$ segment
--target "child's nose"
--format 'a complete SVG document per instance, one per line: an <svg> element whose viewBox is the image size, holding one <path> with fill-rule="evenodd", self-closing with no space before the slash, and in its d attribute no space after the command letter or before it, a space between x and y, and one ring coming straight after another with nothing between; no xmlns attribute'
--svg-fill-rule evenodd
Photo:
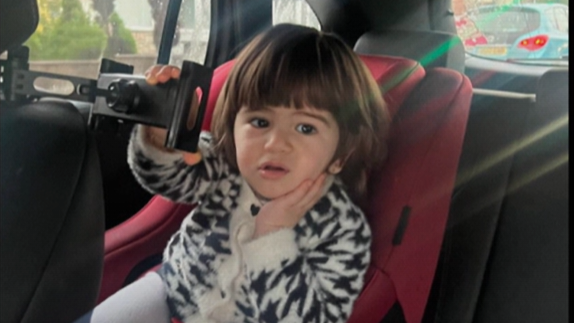
<svg viewBox="0 0 574 323"><path fill-rule="evenodd" d="M284 133L286 132L277 128L271 131L270 130L267 140L265 144L265 149L271 152L284 152L289 151L292 147L289 138L288 134Z"/></svg>

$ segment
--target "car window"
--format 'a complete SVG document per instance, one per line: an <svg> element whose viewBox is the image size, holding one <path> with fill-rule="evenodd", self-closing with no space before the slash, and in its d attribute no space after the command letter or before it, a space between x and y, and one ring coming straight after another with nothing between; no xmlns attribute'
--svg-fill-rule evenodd
<svg viewBox="0 0 574 323"><path fill-rule="evenodd" d="M207 49L207 45L209 37L211 12L211 0L183 0L178 18L178 22L170 59L170 64L180 66L184 60L189 60L200 63L204 62ZM168 0L162 0L167 3Z"/></svg>
<svg viewBox="0 0 574 323"><path fill-rule="evenodd" d="M568 0L463 0L452 0L452 7L454 12L457 31L463 42L468 54L485 58L522 63L557 64L562 65L567 64L568 52Z"/></svg>
<svg viewBox="0 0 574 323"><path fill-rule="evenodd" d="M558 30L558 23L556 19L556 10L553 8L545 10L545 13L549 19L549 21L554 29Z"/></svg>
<svg viewBox="0 0 574 323"><path fill-rule="evenodd" d="M479 8L478 10L470 12L471 19L474 20L479 30L488 35L496 41L503 42L511 42L515 40L506 36L512 34L518 35L530 32L540 27L540 12L526 8L507 6L495 6L491 7Z"/></svg>
<svg viewBox="0 0 574 323"><path fill-rule="evenodd" d="M134 66L134 73L141 74L156 61L168 0L38 0L39 16L39 24L36 31L25 43L30 49L30 70L84 77L95 79L98 75L101 57L107 58ZM172 63L177 64L184 58L203 63L205 55L209 30L210 8L210 0L182 0L180 16L172 50ZM43 79L35 85L45 90L63 94L67 91L59 91L60 82L49 79Z"/></svg>
<svg viewBox="0 0 574 323"><path fill-rule="evenodd" d="M555 18L557 26L557 29L562 32L568 32L568 12L566 9L562 8L559 8L555 9Z"/></svg>
<svg viewBox="0 0 574 323"><path fill-rule="evenodd" d="M290 23L312 27L317 29L321 29L320 24L315 14L309 5L306 0L273 0L273 13L272 11L273 19L273 24L286 23Z"/></svg>

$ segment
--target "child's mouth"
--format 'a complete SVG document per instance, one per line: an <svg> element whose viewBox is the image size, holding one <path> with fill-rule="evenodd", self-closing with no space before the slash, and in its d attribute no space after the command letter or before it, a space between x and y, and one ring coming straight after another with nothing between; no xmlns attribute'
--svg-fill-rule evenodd
<svg viewBox="0 0 574 323"><path fill-rule="evenodd" d="M271 166L266 166L262 169L266 170L275 171L283 171L285 170L281 167Z"/></svg>
<svg viewBox="0 0 574 323"><path fill-rule="evenodd" d="M270 164L264 164L259 168L259 172L263 178L270 179L277 179L282 177L289 172L286 168L280 165Z"/></svg>

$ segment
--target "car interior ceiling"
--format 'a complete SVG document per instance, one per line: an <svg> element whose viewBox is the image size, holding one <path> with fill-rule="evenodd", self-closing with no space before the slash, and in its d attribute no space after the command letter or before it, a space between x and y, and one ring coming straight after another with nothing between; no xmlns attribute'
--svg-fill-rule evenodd
<svg viewBox="0 0 574 323"><path fill-rule="evenodd" d="M444 67L465 72L475 88L494 89L534 95L536 99L473 95L448 220L437 268L423 322L568 322L568 263L568 69L533 68L530 73L518 68L495 69L476 59L466 60L459 44L449 0L378 1L374 0L307 0L325 30L337 33L360 53L390 55L424 60L424 54L450 41L456 42L439 57L425 64L425 68ZM130 126L120 127L117 133L106 132L87 135L86 123L76 118L89 112L85 106L49 100L17 108L2 102L2 177L2 241L2 322L31 322L54 315L53 321L69 321L87 310L95 301L102 268L101 253L104 208L106 230L114 227L138 212L153 197L140 187L131 174L126 161ZM1 0L0 50L22 43L36 28L37 19L23 19L19 17L38 17L35 1ZM226 61L251 37L270 23L269 1L257 0L262 13L257 20L244 13L236 23L243 26L234 36L211 39L205 63L215 67ZM13 170L32 163L47 163L60 166L50 171L56 174L73 170L78 174L74 183L62 182L57 176L49 177L49 186L34 185L16 197L6 186L19 187L21 178L11 176ZM71 253L85 255L81 266L84 274L62 286L53 286L49 275L41 276L53 259ZM61 307L49 310L41 306L28 306L30 302L46 303L55 289L74 290L70 284L92 292L79 297L77 293L59 292ZM238 2L218 0L220 18L233 16ZM382 322L405 322L405 314L397 302ZM32 209L9 209L5 198L22 199L21 205L41 207L42 212ZM78 145L77 154L59 155L49 152L63 150L62 142L69 146ZM50 138L54 138L54 144L41 151L31 149ZM39 116L62 127L48 129L37 121ZM23 263L23 259L36 259L44 265L34 267ZM54 208L56 203L70 205L68 209ZM59 194L46 195L55 186ZM77 273L77 266L69 261L70 269ZM14 249L13 245L23 245L30 249ZM9 143L8 138L18 137L18 142ZM36 133L26 130L32 128L41 130ZM64 112L50 114L50 109ZM36 238L27 242L29 234ZM37 233L30 225L36 223Z"/></svg>

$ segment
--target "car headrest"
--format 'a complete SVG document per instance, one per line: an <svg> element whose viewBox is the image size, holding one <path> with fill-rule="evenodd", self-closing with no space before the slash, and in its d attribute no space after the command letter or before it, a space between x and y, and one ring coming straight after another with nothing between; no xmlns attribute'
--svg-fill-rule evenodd
<svg viewBox="0 0 574 323"><path fill-rule="evenodd" d="M407 58L388 56L366 55L358 55L371 72L380 88L390 113L393 118L402 104L416 86L425 76L425 69L417 62Z"/></svg>
<svg viewBox="0 0 574 323"><path fill-rule="evenodd" d="M371 72L373 76L379 85L384 98L388 106L392 118L408 95L425 75L425 71L419 63L413 60L399 57L368 55L358 55ZM234 64L234 59L218 67L214 72L205 115L202 126L202 130L209 130L217 98Z"/></svg>
<svg viewBox="0 0 574 323"><path fill-rule="evenodd" d="M462 73L464 69L465 50L461 40L457 35L448 33L433 31L397 30L383 30L381 31L371 31L364 34L358 39L354 47L355 51L362 54L379 55L396 55L418 61L426 68L443 67L453 69Z"/></svg>
<svg viewBox="0 0 574 323"><path fill-rule="evenodd" d="M0 53L19 45L23 44L34 32L39 22L39 14L36 0L0 0Z"/></svg>

